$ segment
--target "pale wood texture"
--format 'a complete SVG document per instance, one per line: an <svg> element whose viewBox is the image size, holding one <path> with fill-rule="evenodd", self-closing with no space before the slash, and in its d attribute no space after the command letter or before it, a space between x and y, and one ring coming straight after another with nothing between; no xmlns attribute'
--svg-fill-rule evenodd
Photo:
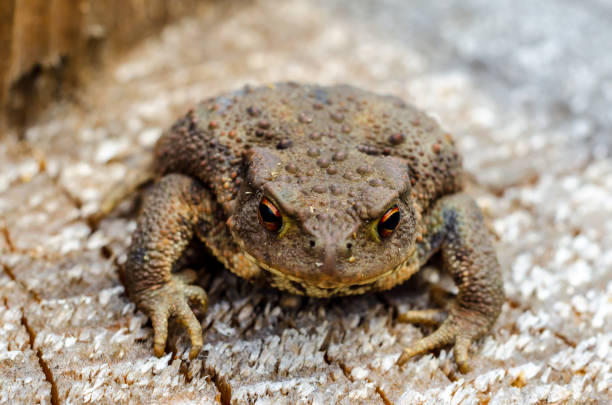
<svg viewBox="0 0 612 405"><path fill-rule="evenodd" d="M135 49L109 69L94 75L74 100L54 104L25 133L23 142L13 133L0 140L0 403L109 403L406 404L605 403L610 400L612 351L612 259L608 251L612 243L612 167L606 121L610 110L601 106L604 86L589 86L610 76L606 56L590 50L587 43L610 43L612 28L590 2L576 3L574 13L582 18L568 22L556 0L537 2L542 9L530 11L533 3L527 0L488 6L489 2L464 0L437 7L438 2L391 0L361 3L339 0L303 2L268 1L213 5L173 25ZM157 360L152 354L151 327L126 297L117 273L135 223L134 200L128 201L112 216L93 228L85 219L97 209L103 195L143 162L159 134L198 100L241 86L289 79L323 83L346 82L384 93L393 93L436 115L456 138L471 178L469 190L476 198L496 239L509 299L491 335L478 342L472 356L473 372L458 374L448 350L413 359L400 369L394 364L402 348L433 329L397 323L398 311L435 306L429 295L431 285L453 286L430 267L414 280L388 293L329 300L306 299L248 284L206 261L210 270L197 281L209 292L210 308L201 318L206 349L195 361L186 361L187 340L182 332L173 328L178 353ZM592 81L580 80L571 72L589 72Z"/></svg>

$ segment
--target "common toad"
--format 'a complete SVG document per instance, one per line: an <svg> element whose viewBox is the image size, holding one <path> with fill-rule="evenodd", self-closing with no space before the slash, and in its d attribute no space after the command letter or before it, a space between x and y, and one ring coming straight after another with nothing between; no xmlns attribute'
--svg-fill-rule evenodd
<svg viewBox="0 0 612 405"><path fill-rule="evenodd" d="M469 344L489 331L497 318L504 298L500 268L480 211L471 197L463 192L461 160L451 136L442 130L434 120L396 97L382 96L345 85L328 87L283 83L256 88L248 88L204 101L177 122L157 142L152 168L156 181L145 196L122 275L132 300L151 317L154 331L154 353L159 356L165 352L169 317L175 317L188 331L192 346L190 357L196 356L203 344L202 329L189 304L207 305L207 295L200 287L191 285L196 273L188 270L176 272L174 266L192 238L198 237L224 266L246 280L264 279L273 286L297 294L319 297L354 294L388 289L410 278L435 252L440 252L444 268L451 274L460 292L448 310L413 310L398 315L399 321L441 324L435 332L403 350L398 362L452 343L459 370L467 372Z"/></svg>

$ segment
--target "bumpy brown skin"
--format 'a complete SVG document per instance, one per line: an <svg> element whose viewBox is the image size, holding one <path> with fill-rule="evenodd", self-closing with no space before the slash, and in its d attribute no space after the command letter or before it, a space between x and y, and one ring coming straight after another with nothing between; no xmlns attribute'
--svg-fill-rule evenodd
<svg viewBox="0 0 612 405"><path fill-rule="evenodd" d="M165 350L168 318L174 315L188 330L192 343L191 357L196 355L202 346L201 328L189 305L190 301L206 307L206 295L202 289L188 284L194 277L191 271L176 273L174 265L191 239L197 235L227 268L245 279L265 279L274 286L299 294L322 297L388 289L412 276L435 252L441 252L444 265L460 290L448 312L440 310L410 311L399 316L400 321L442 323L437 331L403 351L399 361L453 343L460 371L468 370L468 350L471 342L488 332L498 316L504 298L500 268L479 210L471 198L462 193L461 161L451 138L432 119L396 98L374 94L348 86L326 87L286 83L244 90L204 101L163 135L156 146L154 171L158 180L146 196L124 270L127 289L137 304L151 317L155 334L153 351L160 356ZM276 231L265 228L258 219L258 208L264 196L282 213L282 227ZM396 205L402 217L396 229L385 238L376 231L381 216Z"/></svg>

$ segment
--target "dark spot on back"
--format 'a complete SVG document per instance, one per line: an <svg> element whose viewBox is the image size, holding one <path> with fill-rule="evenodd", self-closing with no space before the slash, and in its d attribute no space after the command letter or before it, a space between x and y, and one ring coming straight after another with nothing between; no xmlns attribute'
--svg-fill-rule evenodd
<svg viewBox="0 0 612 405"><path fill-rule="evenodd" d="M395 133L389 137L389 142L393 145L398 145L404 142L406 138L406 137L404 134L400 133Z"/></svg>
<svg viewBox="0 0 612 405"><path fill-rule="evenodd" d="M287 149L292 146L292 142L290 139L286 138L280 140L276 147L281 150Z"/></svg>
<svg viewBox="0 0 612 405"><path fill-rule="evenodd" d="M252 117L257 117L261 114L261 110L258 107L254 106L250 106L248 107L247 108L247 113Z"/></svg>
<svg viewBox="0 0 612 405"><path fill-rule="evenodd" d="M381 152L377 147L369 145L359 145L357 150L368 155L372 156L376 156L381 154Z"/></svg>

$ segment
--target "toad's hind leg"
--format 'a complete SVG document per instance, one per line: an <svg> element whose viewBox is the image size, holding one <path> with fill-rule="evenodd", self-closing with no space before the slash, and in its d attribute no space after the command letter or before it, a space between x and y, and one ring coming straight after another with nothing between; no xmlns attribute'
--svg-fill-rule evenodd
<svg viewBox="0 0 612 405"><path fill-rule="evenodd" d="M113 187L103 198L97 211L95 212L88 218L91 225L97 226L101 220L107 216L121 203L130 195L144 185L154 180L155 175L151 167L151 163L149 162L128 175L126 179L115 185Z"/></svg>
<svg viewBox="0 0 612 405"><path fill-rule="evenodd" d="M499 315L504 298L500 267L478 208L470 197L461 193L443 198L436 203L429 215L425 220L426 231L424 241L419 247L420 255L425 262L434 252L441 250L444 268L449 271L459 289L458 295L447 311L439 310L409 311L399 316L400 321L423 323L441 323L440 327L433 333L404 350L397 363L402 364L412 357L454 343L455 359L461 372L468 372L468 351L471 343L488 332ZM444 319L445 312L449 315Z"/></svg>
<svg viewBox="0 0 612 405"><path fill-rule="evenodd" d="M189 304L199 304L205 311L207 302L206 294L200 287L188 284L195 280L195 273L190 270L172 274L171 270L192 238L195 228L203 222L210 220L210 197L208 191L202 187L198 181L184 175L172 174L164 177L148 191L143 202L143 208L138 220L137 228L133 235L126 263L123 270L123 277L129 294L140 309L144 311L151 319L154 332L154 353L159 356L163 355L166 347L169 317L175 317L186 329L190 337L192 347L189 358L195 357L203 345L201 327Z"/></svg>

